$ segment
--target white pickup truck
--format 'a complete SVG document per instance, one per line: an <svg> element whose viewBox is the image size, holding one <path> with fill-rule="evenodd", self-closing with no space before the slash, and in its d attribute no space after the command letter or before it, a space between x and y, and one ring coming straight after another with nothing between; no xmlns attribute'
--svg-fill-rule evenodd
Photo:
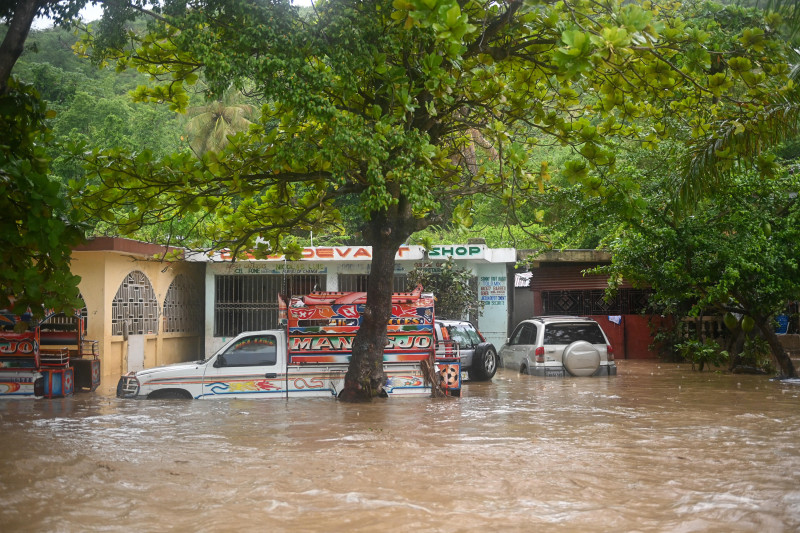
<svg viewBox="0 0 800 533"><path fill-rule="evenodd" d="M365 298L363 293L333 293L327 292L292 298L287 307L283 301L281 310L288 314L286 330L268 330L241 333L208 359L153 368L126 374L119 379L116 395L121 398L188 398L202 399L226 397L251 398L336 397L342 389L351 351L352 340L359 328ZM390 396L431 393L431 386L424 376L423 361L430 361L435 365L440 382L447 393L455 396L460 395L460 368L457 348L442 349L442 342L435 354L433 297L418 289L411 293L399 293L394 296L392 316L387 327L388 343L384 351L384 369L388 378L383 390Z"/></svg>

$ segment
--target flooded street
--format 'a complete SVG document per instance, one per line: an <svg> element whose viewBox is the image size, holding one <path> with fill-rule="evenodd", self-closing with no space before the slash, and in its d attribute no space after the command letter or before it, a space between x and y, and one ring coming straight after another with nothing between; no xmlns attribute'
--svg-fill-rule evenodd
<svg viewBox="0 0 800 533"><path fill-rule="evenodd" d="M465 383L462 399L390 399L366 405L343 404L332 400L283 400L143 401L115 399L109 378L101 391L58 400L0 401L0 528L5 531L228 531L570 531L769 532L800 530L800 386L770 381L765 377L692 372L688 365L620 361L618 376L609 378L549 380L501 370L491 383Z"/></svg>

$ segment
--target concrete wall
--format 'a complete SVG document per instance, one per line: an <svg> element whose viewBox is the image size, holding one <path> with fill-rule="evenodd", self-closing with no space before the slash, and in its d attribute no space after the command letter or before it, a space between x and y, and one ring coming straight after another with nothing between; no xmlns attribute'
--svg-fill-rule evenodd
<svg viewBox="0 0 800 533"><path fill-rule="evenodd" d="M800 368L800 335L796 334L782 334L777 336L796 368Z"/></svg>
<svg viewBox="0 0 800 533"><path fill-rule="evenodd" d="M646 316L629 314L619 316L619 323L612 322L607 315L592 315L591 317L600 324L607 336L614 350L616 359L654 359L659 357L658 346L651 346L654 342L651 326L656 327L668 324L668 319L650 315Z"/></svg>

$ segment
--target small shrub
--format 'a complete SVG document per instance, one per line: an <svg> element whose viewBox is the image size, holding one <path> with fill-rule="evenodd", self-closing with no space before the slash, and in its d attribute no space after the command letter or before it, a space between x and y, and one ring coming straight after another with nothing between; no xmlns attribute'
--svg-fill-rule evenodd
<svg viewBox="0 0 800 533"><path fill-rule="evenodd" d="M774 369L772 362L772 358L771 351L768 344L765 339L757 336L748 336L745 340L740 357L741 365L754 368L754 369L768 373L772 373Z"/></svg>
<svg viewBox="0 0 800 533"><path fill-rule="evenodd" d="M718 367L722 365L728 360L729 356L728 352L720 349L719 345L715 342L711 340L704 342L696 340L686 340L675 346L679 354L686 360L691 362L693 370L697 364L701 372L706 365L710 366Z"/></svg>

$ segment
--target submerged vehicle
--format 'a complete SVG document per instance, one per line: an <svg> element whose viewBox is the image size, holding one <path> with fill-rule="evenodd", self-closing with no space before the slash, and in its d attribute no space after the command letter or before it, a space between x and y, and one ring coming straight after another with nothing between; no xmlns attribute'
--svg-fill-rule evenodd
<svg viewBox="0 0 800 533"><path fill-rule="evenodd" d="M600 325L591 318L568 316L547 316L528 319L519 323L499 354L503 366L527 374L548 377L558 377L575 376L579 377L616 375L617 371L612 347Z"/></svg>
<svg viewBox="0 0 800 533"><path fill-rule="evenodd" d="M281 312L285 317L286 329L242 332L206 360L152 368L128 373L120 378L116 395L123 398L188 398L203 399L229 397L250 398L337 397L343 388L352 348L352 342L361 324L366 299L365 293L317 292L304 296L292 297L288 302L281 300ZM460 395L460 365L454 343L445 343L446 349L434 351L434 297L418 288L414 292L393 294L392 315L387 326L388 341L384 351L383 364L387 379L383 391L389 396L431 393L431 375L425 371L426 364L435 369L435 377L448 395Z"/></svg>

